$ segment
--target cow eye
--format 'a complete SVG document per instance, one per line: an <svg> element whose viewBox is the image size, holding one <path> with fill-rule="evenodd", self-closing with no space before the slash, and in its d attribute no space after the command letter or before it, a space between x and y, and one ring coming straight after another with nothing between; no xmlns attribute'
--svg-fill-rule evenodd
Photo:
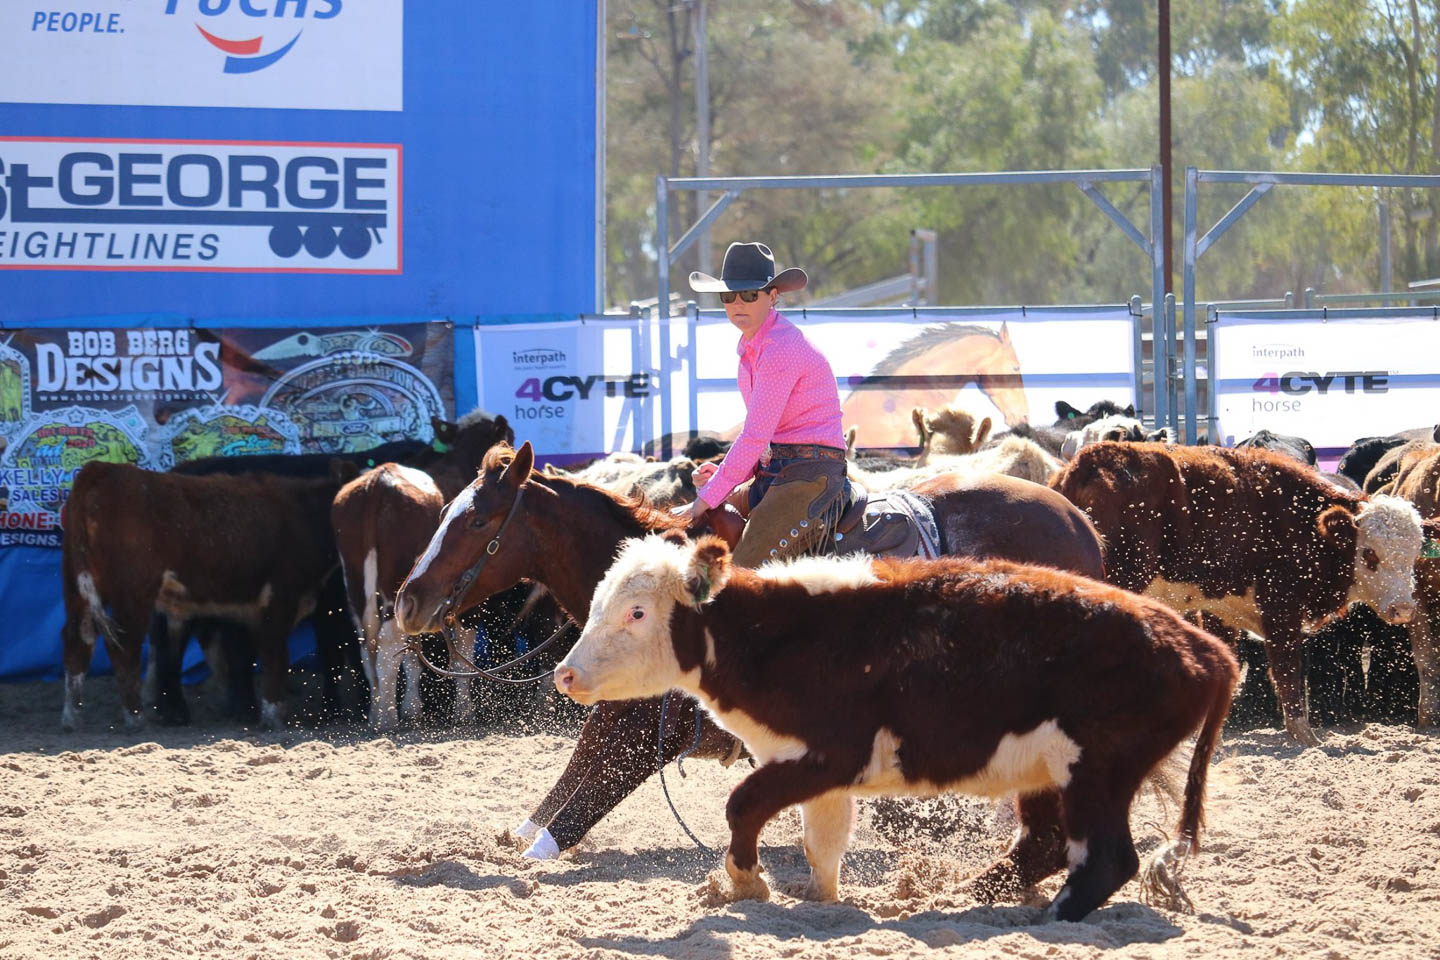
<svg viewBox="0 0 1440 960"><path fill-rule="evenodd" d="M1378 555L1373 548L1366 547L1362 553L1362 557L1368 569L1374 571L1378 568L1380 561Z"/></svg>
<svg viewBox="0 0 1440 960"><path fill-rule="evenodd" d="M643 608L637 607L633 607L629 612L627 619L628 622L637 622L643 620L645 616L645 612Z"/></svg>

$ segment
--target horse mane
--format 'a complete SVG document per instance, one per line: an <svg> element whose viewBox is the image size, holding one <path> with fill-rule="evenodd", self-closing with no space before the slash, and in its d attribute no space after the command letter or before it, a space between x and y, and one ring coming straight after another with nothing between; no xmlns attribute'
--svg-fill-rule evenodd
<svg viewBox="0 0 1440 960"><path fill-rule="evenodd" d="M662 533L671 530L683 531L688 527L686 521L652 505L643 491L633 496L624 496L587 482L561 475L532 473L531 481L557 492L562 488L572 491L583 511L604 513L623 527L637 526L644 532Z"/></svg>
<svg viewBox="0 0 1440 960"><path fill-rule="evenodd" d="M996 340L1001 339L997 332L985 326L952 322L929 327L900 344L875 366L871 376L893 375L901 366L946 343L973 336L986 336Z"/></svg>

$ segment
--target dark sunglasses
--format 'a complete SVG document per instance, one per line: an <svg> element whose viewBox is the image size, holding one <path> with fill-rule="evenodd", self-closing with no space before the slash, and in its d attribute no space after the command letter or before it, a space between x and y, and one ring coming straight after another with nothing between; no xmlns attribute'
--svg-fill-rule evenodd
<svg viewBox="0 0 1440 960"><path fill-rule="evenodd" d="M725 291L719 293L719 297L722 303L727 304L733 303L738 295L743 302L752 303L756 301L761 293L768 292L769 287L764 290L734 291Z"/></svg>

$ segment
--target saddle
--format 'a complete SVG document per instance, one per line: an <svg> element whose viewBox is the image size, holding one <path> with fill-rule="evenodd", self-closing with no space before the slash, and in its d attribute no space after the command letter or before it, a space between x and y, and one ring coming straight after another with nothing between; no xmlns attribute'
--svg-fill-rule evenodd
<svg viewBox="0 0 1440 960"><path fill-rule="evenodd" d="M907 491L895 490L871 493L852 479L850 498L833 534L835 555L863 552L876 556L923 557L930 559L939 555L939 535L933 512L926 500Z"/></svg>
<svg viewBox="0 0 1440 960"><path fill-rule="evenodd" d="M832 534L833 555L842 555L863 552L876 556L920 557L933 558L940 554L938 529L931 508L925 499L908 492L895 490L871 493L852 480L846 506ZM721 508L710 511L702 524L726 541L733 551L744 529L745 519L731 504L724 504Z"/></svg>

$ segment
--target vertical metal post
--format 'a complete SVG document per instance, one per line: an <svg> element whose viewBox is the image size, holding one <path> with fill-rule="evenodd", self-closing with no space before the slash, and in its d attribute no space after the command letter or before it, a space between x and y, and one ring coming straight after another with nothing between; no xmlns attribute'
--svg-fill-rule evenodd
<svg viewBox="0 0 1440 960"><path fill-rule="evenodd" d="M1143 321L1143 298L1137 294L1131 297L1129 302L1130 314L1132 318L1132 353L1133 375L1133 390L1137 417L1143 417L1143 337L1142 333Z"/></svg>
<svg viewBox="0 0 1440 960"><path fill-rule="evenodd" d="M920 246L921 242L916 230L912 228L910 233L909 256L909 268L911 284L911 297L910 301L912 305L924 305L928 303L926 296L922 289L923 285L921 277L920 254Z"/></svg>
<svg viewBox="0 0 1440 960"><path fill-rule="evenodd" d="M686 377L688 404L688 426L690 439L695 439L699 432L698 393L698 348L697 344L699 317L699 307L697 301L687 301L686 319L687 323L686 368Z"/></svg>
<svg viewBox="0 0 1440 960"><path fill-rule="evenodd" d="M1168 265L1167 259L1169 255L1163 210L1165 185L1164 169L1157 165L1151 167L1150 190L1151 236L1151 256L1152 352L1154 411L1156 429L1164 426L1168 415L1166 377L1159 360L1164 354L1165 314L1162 308L1167 287ZM1137 408L1143 417L1143 398L1137 394Z"/></svg>
<svg viewBox="0 0 1440 960"><path fill-rule="evenodd" d="M1393 284L1391 266L1391 228L1389 207L1387 201L1381 200L1378 205L1378 210L1380 249L1380 284L1379 288L1381 292L1392 292Z"/></svg>
<svg viewBox="0 0 1440 960"><path fill-rule="evenodd" d="M595 146L595 254L592 267L595 272L595 312L604 313L607 305L606 246L607 220L605 175L607 151L607 100L607 5L606 0L597 0L595 117L596 121Z"/></svg>
<svg viewBox="0 0 1440 960"><path fill-rule="evenodd" d="M669 338L670 262L668 227L668 182L666 176L661 175L656 177L656 200L657 218L656 243L658 275L656 308L653 316L655 322L661 323L662 350L667 347ZM636 437L640 450L652 437L654 429L652 396L648 387L642 399L642 415L645 437ZM644 364L641 368L648 375L654 368L653 348L648 323L642 327L642 353ZM669 406L668 392L661 383L662 399L661 406L663 412Z"/></svg>
<svg viewBox="0 0 1440 960"><path fill-rule="evenodd" d="M935 230L924 230L921 235L925 243L924 252L925 271L927 292L927 304L936 305L940 303L938 268L938 236Z"/></svg>
<svg viewBox="0 0 1440 960"><path fill-rule="evenodd" d="M1164 307L1162 324L1167 333L1165 338L1163 359L1164 363L1164 390L1167 407L1167 416L1165 425L1169 427L1172 436L1176 442L1180 442L1179 421L1180 410L1176 373L1176 297L1175 293L1166 293L1164 300Z"/></svg>
<svg viewBox="0 0 1440 960"><path fill-rule="evenodd" d="M1314 303L1314 298L1316 291L1311 287L1307 286L1304 291L1304 309L1313 309Z"/></svg>
<svg viewBox="0 0 1440 960"><path fill-rule="evenodd" d="M1185 191L1184 276L1183 280L1184 296L1184 365L1183 369L1186 423L1184 442L1192 445L1197 440L1197 391L1195 361L1196 350L1195 331L1197 234L1198 192L1198 168L1189 165L1186 169Z"/></svg>
<svg viewBox="0 0 1440 960"><path fill-rule="evenodd" d="M710 120L709 101L707 25L707 0L696 0L693 43L695 52L696 90L697 178L709 177ZM708 274L712 273L712 255L707 229L701 232L697 238L698 270ZM696 206L697 216L709 208L708 191L697 191L696 196Z"/></svg>
<svg viewBox="0 0 1440 960"><path fill-rule="evenodd" d="M1173 204L1171 185L1172 179L1171 69L1172 62L1169 0L1158 0L1158 48L1157 52L1159 111L1159 156L1163 180L1163 188L1164 292L1173 292L1172 224ZM1154 303L1160 303L1158 295Z"/></svg>

